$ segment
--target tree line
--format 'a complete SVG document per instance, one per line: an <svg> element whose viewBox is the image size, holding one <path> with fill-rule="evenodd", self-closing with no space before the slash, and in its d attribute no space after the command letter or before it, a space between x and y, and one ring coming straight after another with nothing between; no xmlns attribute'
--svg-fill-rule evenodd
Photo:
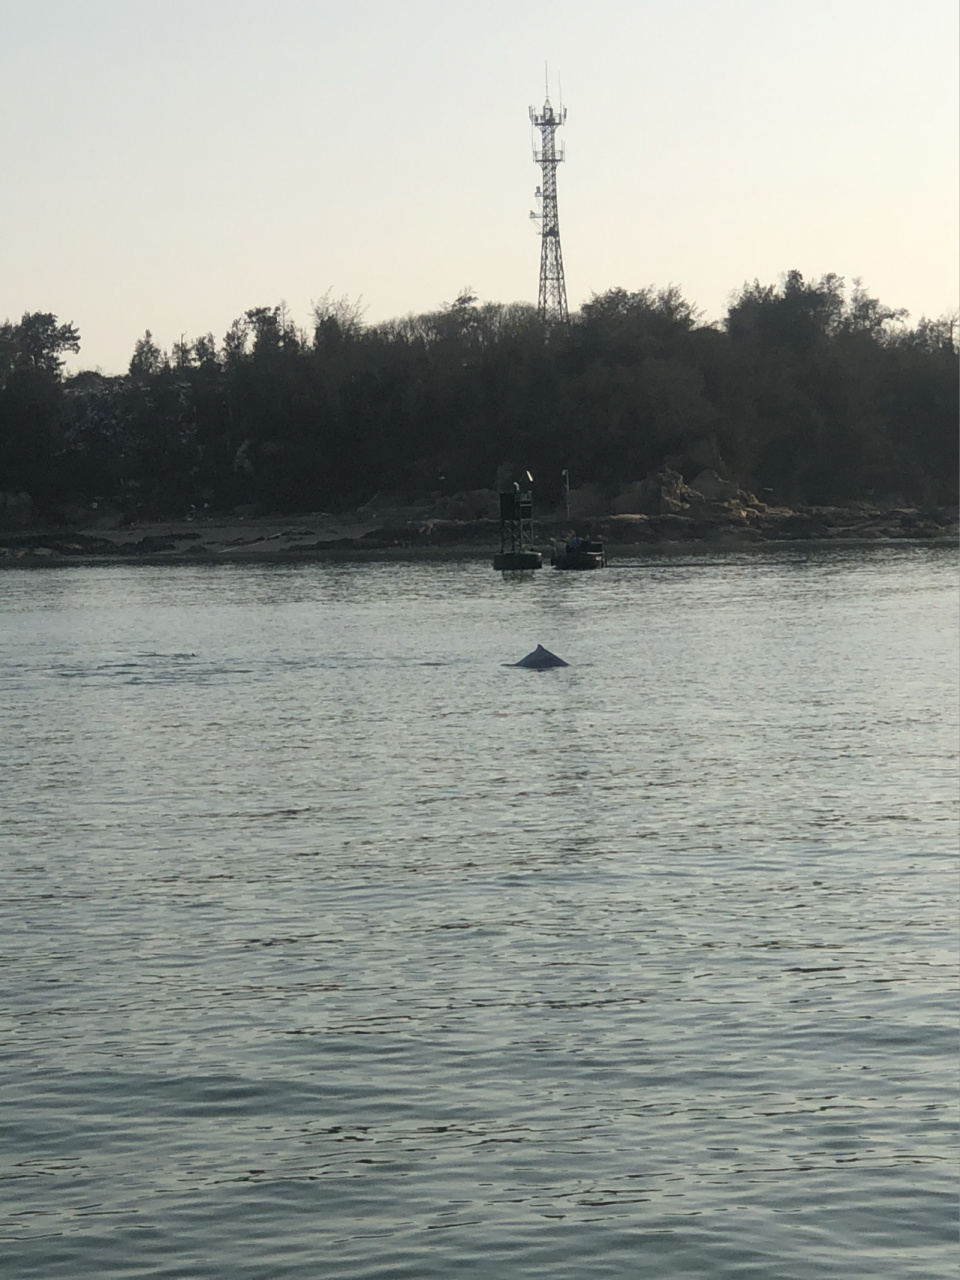
<svg viewBox="0 0 960 1280"><path fill-rule="evenodd" d="M94 503L133 518L181 516L191 509L224 512L246 504L277 512L348 510L380 494L401 504L495 485L495 477L532 470L543 502L559 500L561 471L611 494L669 464L690 475L710 464L768 501L789 504L840 504L855 500L936 505L957 502L957 321L924 319L911 328L900 313L832 274L811 282L792 270L775 285L747 284L733 297L723 321L707 325L675 287L595 294L566 325L545 331L532 306L479 302L469 290L434 312L367 325L358 306L326 297L315 306L309 330L296 326L283 306L251 308L218 341L210 334L162 352L147 330L121 377L88 371L64 377L64 355L80 349L75 327L39 311L0 325L0 490L29 493L36 513L50 516Z"/></svg>

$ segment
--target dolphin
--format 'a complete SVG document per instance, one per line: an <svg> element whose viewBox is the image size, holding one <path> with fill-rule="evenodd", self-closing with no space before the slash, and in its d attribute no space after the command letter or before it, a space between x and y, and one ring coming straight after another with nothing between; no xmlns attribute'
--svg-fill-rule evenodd
<svg viewBox="0 0 960 1280"><path fill-rule="evenodd" d="M539 670L568 666L568 663L538 644L536 649L516 663L504 665L520 668Z"/></svg>

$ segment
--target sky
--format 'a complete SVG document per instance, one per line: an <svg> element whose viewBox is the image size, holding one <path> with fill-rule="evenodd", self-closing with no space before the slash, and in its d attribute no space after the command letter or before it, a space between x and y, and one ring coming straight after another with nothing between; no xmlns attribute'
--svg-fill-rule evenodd
<svg viewBox="0 0 960 1280"><path fill-rule="evenodd" d="M30 0L0 0L0 317L47 310L78 327L83 347L68 367L122 372L146 328L163 347L211 331L219 338L246 309L285 302L295 323L308 326L313 302L327 295L360 303L367 323L439 308L469 286L484 301L537 303L540 240L529 215L541 174L532 161L528 107L543 104L547 63L552 103L569 108L558 185L561 236L570 309L607 289L676 286L713 321L745 282L774 283L791 268L812 279L833 271L918 320L954 311L958 300L958 11L954 0L559 0L524 5L515 0Z"/></svg>

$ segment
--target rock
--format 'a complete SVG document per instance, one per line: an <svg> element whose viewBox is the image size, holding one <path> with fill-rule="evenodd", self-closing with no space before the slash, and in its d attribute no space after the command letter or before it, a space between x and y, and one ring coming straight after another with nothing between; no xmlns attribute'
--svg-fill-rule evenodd
<svg viewBox="0 0 960 1280"><path fill-rule="evenodd" d="M698 497L690 487L686 485L681 474L669 468L664 468L655 476L655 481L659 486L659 515L679 515L688 510L692 502L696 502Z"/></svg>
<svg viewBox="0 0 960 1280"><path fill-rule="evenodd" d="M702 529L691 517L669 513L665 513L660 518L658 522L660 536L669 541L694 539L702 535Z"/></svg>
<svg viewBox="0 0 960 1280"><path fill-rule="evenodd" d="M793 512L775 522L774 527L775 537L804 540L822 539L831 536L831 532L821 515L810 512Z"/></svg>
<svg viewBox="0 0 960 1280"><path fill-rule="evenodd" d="M690 489L709 501L735 501L740 499L741 492L738 485L735 481L722 479L714 469L704 469L690 483Z"/></svg>
<svg viewBox="0 0 960 1280"><path fill-rule="evenodd" d="M744 506L752 509L758 512L766 512L768 508L767 504L759 500L756 495L750 491L740 488L738 492L739 496L738 500Z"/></svg>
<svg viewBox="0 0 960 1280"><path fill-rule="evenodd" d="M690 503L682 501L672 495L673 494L663 493L660 498L659 507L659 514L662 516L680 516L689 510Z"/></svg>

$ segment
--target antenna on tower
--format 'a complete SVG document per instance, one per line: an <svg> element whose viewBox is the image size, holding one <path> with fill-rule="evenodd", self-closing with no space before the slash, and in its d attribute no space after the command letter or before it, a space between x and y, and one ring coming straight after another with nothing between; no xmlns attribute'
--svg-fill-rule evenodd
<svg viewBox="0 0 960 1280"><path fill-rule="evenodd" d="M565 158L563 145L556 146L555 132L565 121L566 109L561 106L557 111L550 105L547 75L547 64L545 63L546 96L542 112L530 106L529 113L532 125L540 131L541 141L539 149L534 145L533 160L541 167L543 176L538 193L541 211L530 216L540 223L541 259L538 304L538 314L545 324L565 323L568 318L565 282L560 241L556 183L556 167Z"/></svg>

